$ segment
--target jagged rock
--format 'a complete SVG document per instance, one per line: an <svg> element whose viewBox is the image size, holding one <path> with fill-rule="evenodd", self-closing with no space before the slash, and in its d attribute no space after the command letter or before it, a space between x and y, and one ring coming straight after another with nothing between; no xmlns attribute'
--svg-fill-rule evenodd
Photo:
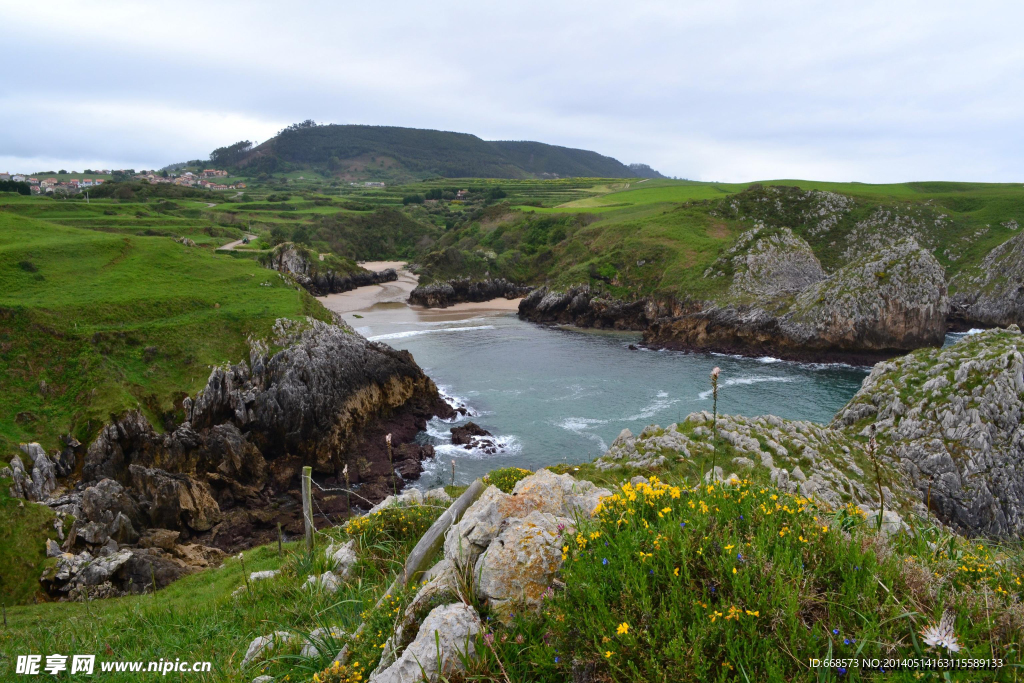
<svg viewBox="0 0 1024 683"><path fill-rule="evenodd" d="M649 301L643 299L631 302L620 301L592 291L588 285L581 285L563 292L551 291L546 287L536 288L520 302L518 313L520 318L536 322L571 324L578 326L627 330L644 330L653 319Z"/></svg>
<svg viewBox="0 0 1024 683"><path fill-rule="evenodd" d="M545 593L562 563L560 524L563 529L572 524L572 519L534 511L524 518L510 520L479 558L474 569L475 588L478 597L486 601L500 619L508 619L513 611L522 609L539 610Z"/></svg>
<svg viewBox="0 0 1024 683"><path fill-rule="evenodd" d="M331 254L326 260L317 257L303 246L290 243L284 243L277 246L266 261L267 266L282 273L287 273L297 282L315 296L324 296L328 294L345 292L360 287L398 280L397 272L391 268L378 272L364 270L350 262L346 263Z"/></svg>
<svg viewBox="0 0 1024 683"><path fill-rule="evenodd" d="M134 464L129 467L132 487L139 495L140 506L147 514L152 524L165 528L178 528L185 527L197 531L206 531L221 519L220 508L205 486L187 475L175 474L156 468L147 468Z"/></svg>
<svg viewBox="0 0 1024 683"><path fill-rule="evenodd" d="M516 519L522 519L535 511L572 520L577 514L589 518L602 497L612 495L608 490L596 487L592 482L575 480L571 475L557 475L543 469L517 482L511 494L505 494L494 486L488 487L481 496L465 513L459 523L453 525L446 534L444 547L445 557L458 567L474 567L479 556L501 532L504 524Z"/></svg>
<svg viewBox="0 0 1024 683"><path fill-rule="evenodd" d="M423 621L415 638L396 661L385 669L374 672L369 679L370 683L414 683L424 680L433 682L438 680L439 676L449 676L454 672L462 670L462 660L475 657L475 637L482 629L480 618L473 608L461 602L434 608Z"/></svg>
<svg viewBox="0 0 1024 683"><path fill-rule="evenodd" d="M57 557L61 555L62 551L59 544L54 541L50 539L47 539L46 544L46 557Z"/></svg>
<svg viewBox="0 0 1024 683"><path fill-rule="evenodd" d="M10 475L13 481L10 491L11 497L22 498L32 501L45 501L56 488L56 470L52 462L38 443L20 444L19 448L32 464L31 471L27 471L20 457L16 455L12 458L10 465Z"/></svg>
<svg viewBox="0 0 1024 683"><path fill-rule="evenodd" d="M432 448L409 444L431 416L450 417L453 413L408 353L368 341L344 325L330 325L314 320L280 320L274 325L275 343L285 348L271 355L263 342L252 341L249 363L213 369L203 392L182 402L186 420L168 433L158 435L141 413L132 410L105 426L86 454L82 480L98 489L88 507L109 510L111 515L81 521L111 525L118 542L125 543L152 526L181 532L184 537L209 533L224 547L254 541L254 527L266 529L262 537L269 541L280 515L262 515L272 498L292 488L302 464L312 464L317 472L338 478L347 465L350 484L364 484L360 495L379 501L395 480L384 446L384 433L393 432L399 472L410 478L418 474L419 460L432 455ZM124 495L103 492L104 479L124 486ZM291 506L281 506L281 514L298 516ZM131 526L117 519L116 511L123 511ZM249 508L249 513L239 514L237 508Z"/></svg>
<svg viewBox="0 0 1024 683"><path fill-rule="evenodd" d="M450 428L451 438L452 445L469 445L475 440L474 437L490 437L494 435L472 422L468 422L464 425Z"/></svg>
<svg viewBox="0 0 1024 683"><path fill-rule="evenodd" d="M264 658L275 650L288 644L292 641L293 637L290 633L282 631L277 631L272 634L255 638L249 645L240 665L240 668L244 669L251 664Z"/></svg>
<svg viewBox="0 0 1024 683"><path fill-rule="evenodd" d="M267 675L262 675L254 678L250 683L273 683L275 677Z"/></svg>
<svg viewBox="0 0 1024 683"><path fill-rule="evenodd" d="M460 302L482 302L500 298L513 299L527 295L534 288L511 282L502 278L472 281L467 278L462 278L416 287L410 294L408 303L427 307L444 308Z"/></svg>
<svg viewBox="0 0 1024 683"><path fill-rule="evenodd" d="M1024 232L1011 238L991 250L977 267L961 273L950 283L955 290L951 297L952 303L951 317L962 326L1007 326L1013 324L1024 325Z"/></svg>
<svg viewBox="0 0 1024 683"><path fill-rule="evenodd" d="M1019 331L992 330L966 337L947 348L919 352L875 366L857 394L836 417L832 426L857 433L869 433L874 424L881 458L898 462L918 496L942 521L964 533L1006 537L1024 534L1024 428L1024 338ZM864 405L871 405L875 410L863 410Z"/></svg>

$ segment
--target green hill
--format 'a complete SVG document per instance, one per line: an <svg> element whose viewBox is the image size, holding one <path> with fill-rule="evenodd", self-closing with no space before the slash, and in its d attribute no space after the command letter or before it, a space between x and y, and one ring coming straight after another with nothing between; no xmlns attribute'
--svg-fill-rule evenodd
<svg viewBox="0 0 1024 683"><path fill-rule="evenodd" d="M395 181L415 180L438 176L453 178L604 177L609 178L662 177L644 164L626 165L615 159L594 152L527 141L509 141L489 142L471 134L397 127L356 125L317 125L307 122L286 128L275 137L252 149L235 145L217 150L210 157L250 172L275 172L305 168L323 171L351 180L361 179Z"/></svg>

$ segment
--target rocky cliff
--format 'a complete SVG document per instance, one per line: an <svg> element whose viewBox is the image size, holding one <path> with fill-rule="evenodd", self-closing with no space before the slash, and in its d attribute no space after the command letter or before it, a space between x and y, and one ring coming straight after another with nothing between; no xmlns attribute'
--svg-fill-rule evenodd
<svg viewBox="0 0 1024 683"><path fill-rule="evenodd" d="M977 326L981 327L1017 325L1024 324L1024 234L1020 234L995 247L984 259L979 267L962 272L952 283L956 290L952 297L952 308L951 317L957 325L964 328Z"/></svg>
<svg viewBox="0 0 1024 683"><path fill-rule="evenodd" d="M266 265L282 273L286 273L314 296L323 296L328 294L345 292L359 287L397 280L397 272L391 268L376 272L364 270L350 262L345 262L333 255L318 255L299 245L284 243L276 247L266 260Z"/></svg>
<svg viewBox="0 0 1024 683"><path fill-rule="evenodd" d="M776 271L786 263L766 264L767 259L755 260L752 268L739 272L733 286L745 295L761 292L756 303L714 305L694 313L656 319L645 331L644 343L658 347L704 350L820 360L855 360L896 354L925 346L942 345L949 308L943 269L935 257L908 239L852 262L826 278L814 281L815 271L807 266L806 250L798 249L803 258L789 261L800 266L792 278L783 278ZM808 283L790 298L779 298L784 293L774 284L769 294L756 285L766 275L771 283L788 282L795 286Z"/></svg>
<svg viewBox="0 0 1024 683"><path fill-rule="evenodd" d="M249 361L213 370L203 391L183 402L184 421L169 431L159 434L140 412L128 412L107 424L85 454L80 481L64 493L55 478L55 462L37 446L24 449L32 461L29 471L17 456L9 472L15 483L10 493L50 503L62 518L71 515L75 520L63 549L85 551L95 558L104 547L111 553L157 529L173 532L181 542L191 540L229 550L271 540L279 522L291 533L301 532L298 479L302 466L311 465L324 489L353 484L352 503L368 507L422 472L420 461L434 453L413 441L431 415L451 416L451 410L409 353L367 340L346 327L309 319L303 322L278 320L273 353L268 342L252 341ZM349 497L339 492L317 492L317 522L328 523L330 515L346 513ZM385 434L393 434L394 454L388 455Z"/></svg>
<svg viewBox="0 0 1024 683"><path fill-rule="evenodd" d="M417 287L410 293L409 303L426 307L444 308L457 303L466 302L483 302L498 298L513 299L524 296L531 291L532 287L518 284L502 278L490 279L475 281L468 278L460 278Z"/></svg>
<svg viewBox="0 0 1024 683"><path fill-rule="evenodd" d="M853 435L867 436L873 428L884 452L902 466L908 481L938 517L960 531L996 536L1021 536L1024 532L1024 377L1024 339L1015 325L1007 330L993 330L970 336L944 349L925 350L876 365L854 398L836 417L832 426Z"/></svg>
<svg viewBox="0 0 1024 683"><path fill-rule="evenodd" d="M594 291L586 284L563 291L553 291L545 287L536 288L520 302L518 317L534 322L578 325L582 327L589 327L628 330L641 330L646 329L655 306L646 299L628 302L615 299Z"/></svg>

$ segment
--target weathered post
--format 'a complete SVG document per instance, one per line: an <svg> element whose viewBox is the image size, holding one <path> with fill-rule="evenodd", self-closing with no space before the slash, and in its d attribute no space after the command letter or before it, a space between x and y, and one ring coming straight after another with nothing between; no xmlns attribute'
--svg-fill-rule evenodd
<svg viewBox="0 0 1024 683"><path fill-rule="evenodd" d="M280 522L277 523L278 539L278 547L279 557L283 557L283 536L282 527Z"/></svg>
<svg viewBox="0 0 1024 683"><path fill-rule="evenodd" d="M303 518L305 531L305 543L307 552L312 552L313 548L313 527L312 504L311 481L311 473L312 469L309 465L302 469L301 485Z"/></svg>

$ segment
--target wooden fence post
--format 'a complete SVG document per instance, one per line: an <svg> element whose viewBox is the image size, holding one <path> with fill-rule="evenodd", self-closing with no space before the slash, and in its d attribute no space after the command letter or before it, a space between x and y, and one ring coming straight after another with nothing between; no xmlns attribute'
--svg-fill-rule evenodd
<svg viewBox="0 0 1024 683"><path fill-rule="evenodd" d="M312 504L311 481L311 474L312 470L310 466L305 466L302 470L301 486L302 496L302 504L305 533L305 543L307 552L312 552L313 548L313 525Z"/></svg>

